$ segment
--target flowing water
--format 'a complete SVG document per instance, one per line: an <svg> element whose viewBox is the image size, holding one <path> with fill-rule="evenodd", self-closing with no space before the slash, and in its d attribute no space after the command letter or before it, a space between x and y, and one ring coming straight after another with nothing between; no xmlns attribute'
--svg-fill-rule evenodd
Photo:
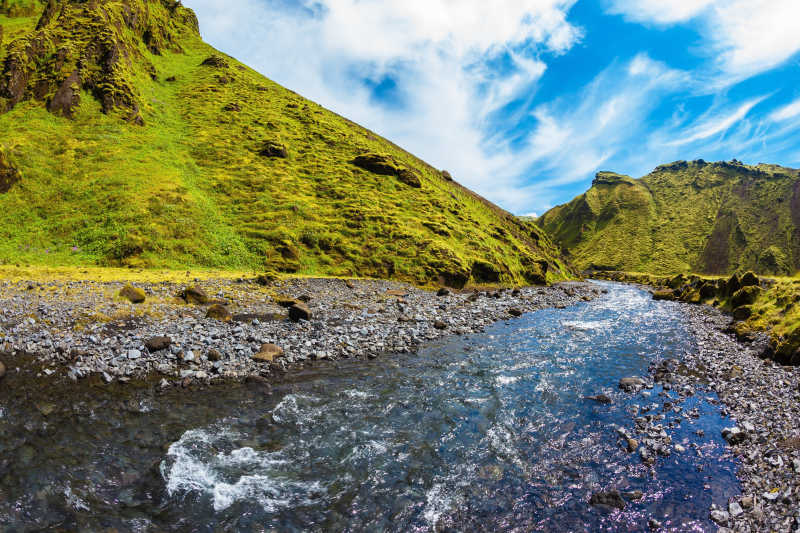
<svg viewBox="0 0 800 533"><path fill-rule="evenodd" d="M84 384L47 391L8 393L15 383L6 381L0 399L0 525L4 531L62 530L179 531L645 531L652 516L674 531L715 531L707 515L712 502L722 505L739 492L735 461L727 455L719 432L727 423L706 393L690 397L685 408L698 407L702 416L669 430L674 442L684 442L688 451L660 458L652 470L622 447L614 425L632 428L633 405L661 407L670 393L656 388L641 395L626 395L616 389L620 377L645 375L652 360L682 357L693 349L693 339L684 326L679 303L653 302L645 291L621 285L603 284L610 292L598 300L561 310L545 310L492 326L483 334L445 340L412 355L316 366L271 385L226 385L205 390L156 393L147 384L105 387ZM622 511L588 506L591 493L608 488L644 493ZM600 405L582 397L602 393L613 396L613 405Z"/></svg>

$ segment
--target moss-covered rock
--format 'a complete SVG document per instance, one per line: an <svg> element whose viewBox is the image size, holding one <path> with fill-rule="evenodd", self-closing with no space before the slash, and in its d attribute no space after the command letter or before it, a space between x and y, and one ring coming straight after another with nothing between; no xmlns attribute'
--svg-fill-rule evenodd
<svg viewBox="0 0 800 533"><path fill-rule="evenodd" d="M285 145L275 141L269 140L263 143L259 151L259 155L270 158L288 158L288 150Z"/></svg>
<svg viewBox="0 0 800 533"><path fill-rule="evenodd" d="M220 304L214 304L209 307L206 313L206 317L212 319L224 322L230 322L233 318L232 314L229 309L225 306Z"/></svg>
<svg viewBox="0 0 800 533"><path fill-rule="evenodd" d="M676 295L674 290L670 289L661 289L663 290L653 291L653 300L669 301L673 301L677 299Z"/></svg>
<svg viewBox="0 0 800 533"><path fill-rule="evenodd" d="M734 294L742 288L741 280L738 274L734 274L725 282L724 296L728 298L732 297Z"/></svg>
<svg viewBox="0 0 800 533"><path fill-rule="evenodd" d="M193 286L189 286L182 291L180 296L189 304L204 305L209 303L210 299L207 293L202 289L198 287Z"/></svg>
<svg viewBox="0 0 800 533"><path fill-rule="evenodd" d="M144 290L140 288L134 286L130 284L126 284L121 290L119 294L120 297L128 300L133 303L143 303L146 299L146 294Z"/></svg>
<svg viewBox="0 0 800 533"><path fill-rule="evenodd" d="M761 283L759 279L752 271L748 271L742 276L740 282L742 287L746 287L757 286Z"/></svg>
<svg viewBox="0 0 800 533"><path fill-rule="evenodd" d="M758 286L749 286L741 289L732 296L730 302L731 307L735 309L744 306L752 305L756 302L762 291Z"/></svg>

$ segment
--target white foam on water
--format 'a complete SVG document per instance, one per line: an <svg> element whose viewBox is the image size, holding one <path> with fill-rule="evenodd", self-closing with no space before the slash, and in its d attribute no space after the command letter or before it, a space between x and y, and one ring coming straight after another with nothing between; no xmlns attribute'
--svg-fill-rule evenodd
<svg viewBox="0 0 800 533"><path fill-rule="evenodd" d="M433 528L435 528L443 515L453 508L455 501L454 497L444 484L436 484L426 492L426 503L423 512L423 517L428 524Z"/></svg>
<svg viewBox="0 0 800 533"><path fill-rule="evenodd" d="M371 440L365 443L356 445L350 453L341 461L344 463L353 463L371 459L378 456L386 454L390 447L389 443L382 441Z"/></svg>
<svg viewBox="0 0 800 533"><path fill-rule="evenodd" d="M318 417L324 414L324 411L320 405L320 401L317 397L299 394L288 394L275 406L271 413L273 421L280 424L294 424L300 426L310 424Z"/></svg>
<svg viewBox="0 0 800 533"><path fill-rule="evenodd" d="M496 384L500 386L508 385L519 381L520 376L506 376L502 375L496 377L495 380Z"/></svg>
<svg viewBox="0 0 800 533"><path fill-rule="evenodd" d="M268 512L275 512L282 509L312 504L325 494L325 488L318 482L293 481L277 468L289 463L280 456L280 452L260 452L248 447L234 449L228 453L216 450L220 442L228 440L236 435L224 430L197 429L185 432L181 439L171 445L166 458L161 464L161 473L166 482L166 489L170 496L193 493L210 496L215 512L223 511L238 501L256 501Z"/></svg>
<svg viewBox="0 0 800 533"><path fill-rule="evenodd" d="M343 394L349 398L356 399L367 399L373 396L368 393L360 390L355 389L343 390Z"/></svg>
<svg viewBox="0 0 800 533"><path fill-rule="evenodd" d="M590 321L585 321L576 320L572 321L562 321L562 326L573 330L586 331L591 331L605 329L609 328L611 325L608 320Z"/></svg>

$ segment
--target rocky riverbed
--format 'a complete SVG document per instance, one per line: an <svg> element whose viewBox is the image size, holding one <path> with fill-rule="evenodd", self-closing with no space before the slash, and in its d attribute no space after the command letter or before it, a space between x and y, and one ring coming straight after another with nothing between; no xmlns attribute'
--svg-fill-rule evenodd
<svg viewBox="0 0 800 533"><path fill-rule="evenodd" d="M733 423L721 433L730 445L730 453L742 463L738 475L742 485L742 495L730 500L727 506L711 506L710 515L723 532L799 531L800 527L800 373L796 367L785 367L758 357L764 351L761 344L746 345L737 341L731 333L731 317L711 307L680 304L689 329L696 338L698 348L679 360L666 360L653 365L650 380L630 379L620 383L620 389L643 395L646 400L641 408L633 410L634 422L632 429L618 428L621 439L631 452L637 452L645 464L654 464L662 457L677 453L703 454L702 432L698 431L694 442L672 442L671 429L699 417L695 409L687 409L685 404L693 398L715 393L720 403L723 415L732 417ZM648 405L656 396L651 390L662 386L657 403Z"/></svg>
<svg viewBox="0 0 800 533"><path fill-rule="evenodd" d="M270 375L311 361L347 358L375 358L387 353L415 352L422 344L446 335L473 333L498 320L549 307L563 307L598 296L601 290L587 283L564 283L549 287L464 292L428 291L397 282L324 279L298 279L268 283L263 280L208 280L189 283L127 284L84 281L34 282L0 282L0 345L8 372L15 372L15 354L31 354L41 363L44 376L63 374L74 381L97 376L106 382L125 381L156 373L162 376L161 387Z"/></svg>

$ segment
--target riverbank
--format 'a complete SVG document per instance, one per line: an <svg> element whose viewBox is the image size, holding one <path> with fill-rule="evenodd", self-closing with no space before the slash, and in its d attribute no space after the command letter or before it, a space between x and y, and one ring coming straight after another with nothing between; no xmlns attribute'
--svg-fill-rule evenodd
<svg viewBox="0 0 800 533"><path fill-rule="evenodd" d="M800 369L781 365L759 357L760 353L754 346L743 344L727 333L731 320L728 315L710 307L684 306L683 310L690 328L697 339L698 349L682 362L688 368L679 372L668 372L663 365L658 373L661 381L668 382L679 391L698 386L716 392L726 412L737 422L724 436L731 446L731 451L741 462L742 466L738 473L742 486L742 497L729 503L728 508L712 509L712 518L721 526L737 532L776 531L796 531L800 526L800 413Z"/></svg>
<svg viewBox="0 0 800 533"><path fill-rule="evenodd" d="M723 532L796 531L800 528L800 392L800 368L782 365L764 357L764 342L743 342L737 339L731 315L711 306L680 303L680 308L689 330L696 340L696 347L681 358L665 360L651 366L650 383L663 387L661 403L635 410L633 429L619 431L631 452L638 452L644 464L654 464L660 457L691 452L702 456L706 436L700 430L689 441L673 442L669 433L683 422L691 423L698 415L696 409L687 408L697 398L717 394L723 416L729 416L734 422L722 432L730 447L730 454L738 459L742 465L737 474L742 486L742 495L729 501L727 505L711 506L710 515ZM643 396L651 399L651 392L644 391ZM632 387L636 393L641 387Z"/></svg>
<svg viewBox="0 0 800 533"><path fill-rule="evenodd" d="M451 292L445 289L436 293L398 282L330 279L257 280L253 279L195 279L186 283L167 281L129 285L123 282L60 280L39 283L20 279L0 281L0 345L7 372L15 372L15 358L20 354L31 354L42 367L42 375L65 376L73 380L96 377L108 383L155 375L162 376L161 387L272 375L315 360L334 360L344 358L375 358L387 353L415 352L422 344L446 335L476 333L491 323L548 307L563 307L599 296L600 290L591 284L572 282L546 287Z"/></svg>

